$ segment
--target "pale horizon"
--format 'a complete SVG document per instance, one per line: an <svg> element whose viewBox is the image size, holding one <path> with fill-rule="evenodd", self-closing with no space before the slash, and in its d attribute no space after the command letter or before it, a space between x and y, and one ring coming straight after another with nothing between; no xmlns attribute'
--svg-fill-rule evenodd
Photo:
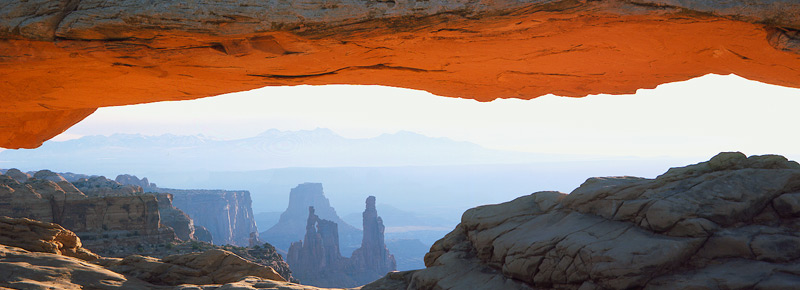
<svg viewBox="0 0 800 290"><path fill-rule="evenodd" d="M547 95L531 100L503 99L482 103L473 100L441 97L422 91L390 87L337 85L319 86L270 87L189 101L165 102L102 108L52 140L61 141L92 135L111 135L117 133L151 135L202 135L217 139L239 139L253 136L270 129L290 131L326 128L346 138L368 138L400 131L408 131L432 137L441 137L474 143L490 149L536 153L655 157L707 157L721 151L740 151L749 155L778 154L789 156L800 156L800 137L787 133L787 126L794 123L795 108L800 107L800 89L788 88L752 81L733 75L708 75L683 82L663 84L654 89L643 89L632 95L593 95L582 98L569 98Z"/></svg>

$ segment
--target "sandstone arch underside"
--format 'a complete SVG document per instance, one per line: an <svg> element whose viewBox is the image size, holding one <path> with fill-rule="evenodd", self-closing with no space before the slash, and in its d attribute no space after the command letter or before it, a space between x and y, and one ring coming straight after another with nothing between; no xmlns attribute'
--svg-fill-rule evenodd
<svg viewBox="0 0 800 290"><path fill-rule="evenodd" d="M620 94L709 74L737 74L745 78L785 86L800 88L800 3L790 0L729 1L725 0L614 0L589 1L514 0L353 0L257 1L239 0L217 1L62 0L0 1L0 116L0 148L29 148L38 146L102 107L170 100L185 100L268 86L310 84L374 84L426 90L438 95L487 101L499 98L533 98L549 93L573 97L602 93Z"/></svg>

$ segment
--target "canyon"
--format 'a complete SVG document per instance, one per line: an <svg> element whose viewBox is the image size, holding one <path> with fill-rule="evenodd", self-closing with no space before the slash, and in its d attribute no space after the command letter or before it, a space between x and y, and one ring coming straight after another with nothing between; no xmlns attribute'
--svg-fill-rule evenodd
<svg viewBox="0 0 800 290"><path fill-rule="evenodd" d="M51 222L67 229L71 235L82 238L81 245L102 256L122 258L135 254L144 254L157 258L165 258L174 254L189 254L201 251L230 251L248 261L270 266L288 281L295 281L288 266L273 246L261 242L256 238L243 241L249 247L217 246L211 245L211 233L202 226L195 226L191 217L173 205L173 195L168 193L145 193L139 184L122 184L104 177L70 173L64 174L69 180L60 174L47 170L40 170L31 175L16 169L9 169L0 174L0 216L33 219L44 222ZM205 208L206 212L222 207L228 210L230 203L218 203L216 207ZM116 180L127 181L139 180L135 176L121 175ZM203 204L195 205L189 204L194 211L202 210ZM157 189L156 184L146 184L148 190ZM242 204L241 208L234 207L232 211L247 211ZM223 219L213 224L224 224L231 219ZM15 228L6 228L5 231L13 232ZM242 236L248 238L254 231ZM211 220L219 215L210 215Z"/></svg>
<svg viewBox="0 0 800 290"><path fill-rule="evenodd" d="M108 258L97 255L82 247L81 240L72 232L56 224L21 218L0 217L0 283L0 287L9 287L13 289L197 289L197 285L218 284L229 284L228 287L234 286L255 285L262 289L312 289L307 287L289 283L270 267L252 263L230 252L218 249L197 253L171 255L160 259L137 255L133 255L122 258Z"/></svg>
<svg viewBox="0 0 800 290"><path fill-rule="evenodd" d="M338 224L329 220L322 219L316 214L313 206L308 206L308 216L305 235L302 241L293 242L289 248L287 256L287 261L292 269L294 274L303 284L322 287L338 288L343 287L356 287L373 281L396 269L396 263L394 258L388 251L384 242L384 226L381 218L377 214L374 195L366 199L366 208L363 214L363 224L364 232L361 247L355 250L350 258L342 257L339 248Z"/></svg>
<svg viewBox="0 0 800 290"><path fill-rule="evenodd" d="M654 179L625 176L591 178L569 194L552 191L535 192L505 203L480 206L465 212L459 225L433 245L425 257L426 269L390 273L371 283L354 289L661 289L723 288L728 289L792 289L800 280L800 235L800 164L777 155L747 156L738 152L724 152L705 162L670 169ZM60 288L77 289L78 285L103 289L130 289L136 286L157 289L192 289L178 283L187 282L245 289L319 289L280 281L261 265L248 271L252 265L235 258L228 262L239 266L220 269L201 263L233 256L221 250L162 258L131 256L123 258L104 258L84 249L77 235L58 225L25 219L0 217L0 263L1 287L16 287L20 285L56 285ZM293 254L303 248L322 250L335 249L335 223L321 219L309 211L306 242L296 245ZM382 228L370 198L363 213L364 227L371 232ZM179 273L202 273L209 277L160 275L162 269L174 269ZM254 278L223 274L226 269L243 269L241 273L256 273ZM381 245L380 241L366 234L362 245ZM18 266L20 262L32 265L23 269ZM327 258L338 258L334 250ZM50 274L56 272L72 274L65 276Z"/></svg>
<svg viewBox="0 0 800 290"><path fill-rule="evenodd" d="M425 90L438 95L488 101L499 98L533 98L549 93L573 97L602 93L619 94L709 74L736 74L745 78L783 86L800 87L800 48L800 3L783 0L732 1L622 0L585 1L577 0L491 1L361 1L341 0L318 2L200 1L192 5L135 1L13 1L0 5L0 91L4 92L2 111L5 122L0 133L0 148L32 148L60 133L101 107L160 101L192 99L267 86L342 84L384 85Z"/></svg>
<svg viewBox="0 0 800 290"><path fill-rule="evenodd" d="M7 171L8 175L0 175L0 215L12 217L21 217L55 223L68 228L83 238L85 245L107 254L118 252L123 253L144 245L163 244L179 240L174 229L163 224L173 224L180 230L183 237L189 239L194 238L187 232L191 225L189 219L179 219L180 213L173 215L175 219L162 222L159 208L168 208L177 212L165 196L161 196L161 200L155 195L142 194L141 188L123 185L101 177L95 177L70 183L56 173L46 170L38 171L30 178L18 170L12 169Z"/></svg>
<svg viewBox="0 0 800 290"><path fill-rule="evenodd" d="M588 179L583 185L568 194L549 191L533 193L502 204L481 206L465 212L459 225L442 239L436 242L425 257L426 270L391 273L381 280L365 286L361 290L384 289L792 289L800 280L800 237L797 233L800 223L800 164L777 155L749 156L736 152L726 152L700 163L671 169L654 179L625 176Z"/></svg>
<svg viewBox="0 0 800 290"><path fill-rule="evenodd" d="M708 74L736 74L745 78L788 87L800 88L800 3L788 0L725 1L709 0L351 1L198 1L194 3L123 0L6 1L0 5L0 115L0 148L36 148L102 107L172 100L187 100L268 86L344 84L383 85L424 90L442 96L488 101L505 98L529 99L550 93L567 97L625 93ZM791 289L800 281L800 164L777 155L752 156L727 151L701 163L672 169L654 179L623 177L592 178L570 193L542 191L507 202L468 209L455 229L434 244L424 258L426 269L391 273L359 289L672 289L676 288ZM187 216L165 210L188 197L188 202L219 206L215 218L228 218L225 225L208 229L216 242L253 244L259 238L250 212L226 209L225 205L250 203L249 194L214 192L214 199L204 194L147 195L140 186L123 185L101 177L86 177L73 181L52 172L27 173L10 170L0 177L0 209L40 220L0 217L0 287L130 289L315 289L288 282L272 268L252 262L222 249L157 258L118 252L126 257L104 257L82 247L110 248L110 237L123 249L139 243L166 244L193 235ZM306 223L307 244L331 249L331 260L338 260L337 225L310 212ZM367 201L364 230L372 233L383 228ZM362 245L383 245L382 241L364 233ZM161 222L160 207L176 228ZM349 259L361 259L363 250Z"/></svg>

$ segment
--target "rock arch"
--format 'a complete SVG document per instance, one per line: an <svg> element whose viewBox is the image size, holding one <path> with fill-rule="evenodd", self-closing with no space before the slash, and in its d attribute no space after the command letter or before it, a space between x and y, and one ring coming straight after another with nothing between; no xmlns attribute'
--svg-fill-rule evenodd
<svg viewBox="0 0 800 290"><path fill-rule="evenodd" d="M783 86L800 87L800 3L787 0L728 1L628 0L429 1L408 0L386 1L338 0L308 1L198 0L194 5L172 2L77 0L43 1L0 3L0 87L1 103L0 148L31 148L67 129L100 107L160 101L193 99L266 86L310 84L374 84L426 90L438 95L489 101L496 98L533 98L549 93L572 97L601 93L620 94L712 73L740 75L745 78Z"/></svg>

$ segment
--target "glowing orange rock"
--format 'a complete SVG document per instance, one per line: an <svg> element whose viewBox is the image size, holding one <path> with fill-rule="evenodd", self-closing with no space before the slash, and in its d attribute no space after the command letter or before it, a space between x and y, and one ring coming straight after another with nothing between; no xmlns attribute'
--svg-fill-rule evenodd
<svg viewBox="0 0 800 290"><path fill-rule="evenodd" d="M437 13L428 8L421 15L377 6L350 16L333 6L331 14L308 14L311 20L268 24L266 16L255 20L243 17L219 23L202 22L187 14L187 21L167 22L171 14L145 19L140 15L157 12L135 10L126 18L102 18L106 10L78 6L76 12L59 14L52 29L19 24L16 33L11 27L0 42L0 93L2 97L0 148L36 147L101 107L170 100L185 100L268 86L342 84L384 85L425 90L438 95L488 101L498 98L533 98L549 93L573 97L602 93L619 94L709 74L736 74L752 80L800 88L800 38L794 29L800 27L799 13L782 15L780 11L800 11L800 4L785 4L764 12L755 4L739 14L725 10L707 12L705 7L688 7L705 13L648 1L655 5L636 5L621 1L533 1L541 4L501 6L496 9L470 7ZM372 18L369 13L384 13Z"/></svg>

